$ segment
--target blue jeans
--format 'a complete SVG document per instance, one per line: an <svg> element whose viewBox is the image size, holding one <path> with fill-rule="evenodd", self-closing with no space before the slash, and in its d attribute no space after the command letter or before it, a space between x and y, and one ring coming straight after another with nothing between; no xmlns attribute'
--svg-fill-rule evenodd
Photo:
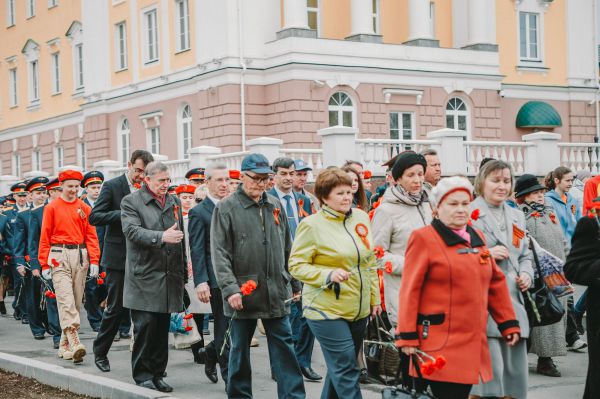
<svg viewBox="0 0 600 399"><path fill-rule="evenodd" d="M327 365L327 373L320 399L362 399L359 383L360 370L357 364L357 356L361 348L366 328L367 317L354 321L348 321L343 319L329 320L307 320L309 326L319 342Z"/></svg>
<svg viewBox="0 0 600 399"><path fill-rule="evenodd" d="M28 315L29 325L33 335L44 335L45 331L42 314L40 307L41 297L41 279L33 276L31 271L27 270L24 278L23 279L23 284L22 295L24 295L24 300Z"/></svg>
<svg viewBox="0 0 600 399"><path fill-rule="evenodd" d="M46 305L47 315L50 333L52 334L54 343L60 342L60 339L62 330L61 330L59 318L57 306L57 302L55 298L46 298ZM47 282L52 289L53 287L52 281Z"/></svg>
<svg viewBox="0 0 600 399"><path fill-rule="evenodd" d="M578 315L582 315L586 312L586 307L587 289L586 289L574 306L573 311Z"/></svg>
<svg viewBox="0 0 600 399"><path fill-rule="evenodd" d="M293 302L291 305L290 321L292 330L295 353L300 367L310 368L315 337L308 326L306 319L302 315L302 302Z"/></svg>
<svg viewBox="0 0 600 399"><path fill-rule="evenodd" d="M301 372L293 348L292 336L288 316L280 318L262 319L266 333L271 365L277 381L277 388L278 398L293 399L306 397ZM231 319L231 346L229 354L227 394L229 398L252 398L250 351L250 342L256 329L257 319Z"/></svg>

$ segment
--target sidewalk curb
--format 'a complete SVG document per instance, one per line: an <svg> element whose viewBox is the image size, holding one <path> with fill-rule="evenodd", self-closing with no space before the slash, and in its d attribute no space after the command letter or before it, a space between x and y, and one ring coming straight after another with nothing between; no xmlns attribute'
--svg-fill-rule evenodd
<svg viewBox="0 0 600 399"><path fill-rule="evenodd" d="M168 394L140 387L130 384L100 376L93 375L28 358L13 355L0 351L0 368L27 377L33 378L41 383L84 395L106 399L154 399L163 398L178 399Z"/></svg>

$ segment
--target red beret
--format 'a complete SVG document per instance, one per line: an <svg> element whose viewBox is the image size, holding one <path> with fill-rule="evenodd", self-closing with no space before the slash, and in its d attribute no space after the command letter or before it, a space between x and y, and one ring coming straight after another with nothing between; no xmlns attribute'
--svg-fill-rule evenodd
<svg viewBox="0 0 600 399"><path fill-rule="evenodd" d="M239 180L241 175L241 173L239 170L235 170L231 169L233 170L229 170L229 178L232 179Z"/></svg>
<svg viewBox="0 0 600 399"><path fill-rule="evenodd" d="M364 170L363 175L363 179L368 179L372 178L372 172L369 170Z"/></svg>
<svg viewBox="0 0 600 399"><path fill-rule="evenodd" d="M178 195L183 193L194 194L195 191L197 187L193 185L184 184L180 184L175 190L176 194Z"/></svg>
<svg viewBox="0 0 600 399"><path fill-rule="evenodd" d="M80 181L84 178L81 172L74 170L66 170L62 172L61 172L58 177L59 181L62 182L68 180L76 180Z"/></svg>

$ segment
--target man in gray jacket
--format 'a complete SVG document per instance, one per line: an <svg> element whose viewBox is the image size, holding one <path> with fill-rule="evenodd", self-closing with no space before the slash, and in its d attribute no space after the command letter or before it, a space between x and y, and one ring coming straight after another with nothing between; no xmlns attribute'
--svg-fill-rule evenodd
<svg viewBox="0 0 600 399"><path fill-rule="evenodd" d="M184 286L187 274L185 252L183 245L183 217L177 198L166 194L171 181L166 165L160 162L152 162L147 165L144 186L139 190L125 197L121 203L121 219L126 242L126 263L123 305L130 309L134 327L134 342L132 354L132 374L137 385L170 393L172 389L163 379L168 360L168 337L170 321L170 313L183 311Z"/></svg>
<svg viewBox="0 0 600 399"><path fill-rule="evenodd" d="M287 261L291 248L291 238L286 216L279 201L265 192L271 171L267 160L262 154L250 154L242 160L242 184L232 195L218 203L213 213L211 228L211 244L212 262L218 284L223 296L225 316L231 318L231 346L229 360L227 392L229 398L252 398L250 352L249 345L257 324L257 319L261 319L266 331L272 368L277 381L278 397L287 399L306 398L301 371L294 352L289 316L290 308L286 300L292 297L292 278L288 271ZM255 281L258 285L252 293L243 296L240 287L249 280ZM294 292L300 292L299 283L295 283Z"/></svg>

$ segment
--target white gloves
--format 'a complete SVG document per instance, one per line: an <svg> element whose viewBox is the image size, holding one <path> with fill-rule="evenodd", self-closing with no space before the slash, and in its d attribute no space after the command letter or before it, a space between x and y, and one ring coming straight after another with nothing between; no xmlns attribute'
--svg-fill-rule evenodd
<svg viewBox="0 0 600 399"><path fill-rule="evenodd" d="M52 279L52 276L51 269L49 268L42 270L42 277L46 280L48 281Z"/></svg>
<svg viewBox="0 0 600 399"><path fill-rule="evenodd" d="M23 277L25 276L26 272L25 266L21 265L18 265L17 268L18 273Z"/></svg>
<svg viewBox="0 0 600 399"><path fill-rule="evenodd" d="M90 267L90 277L97 278L99 274L99 266L94 264L91 264Z"/></svg>

